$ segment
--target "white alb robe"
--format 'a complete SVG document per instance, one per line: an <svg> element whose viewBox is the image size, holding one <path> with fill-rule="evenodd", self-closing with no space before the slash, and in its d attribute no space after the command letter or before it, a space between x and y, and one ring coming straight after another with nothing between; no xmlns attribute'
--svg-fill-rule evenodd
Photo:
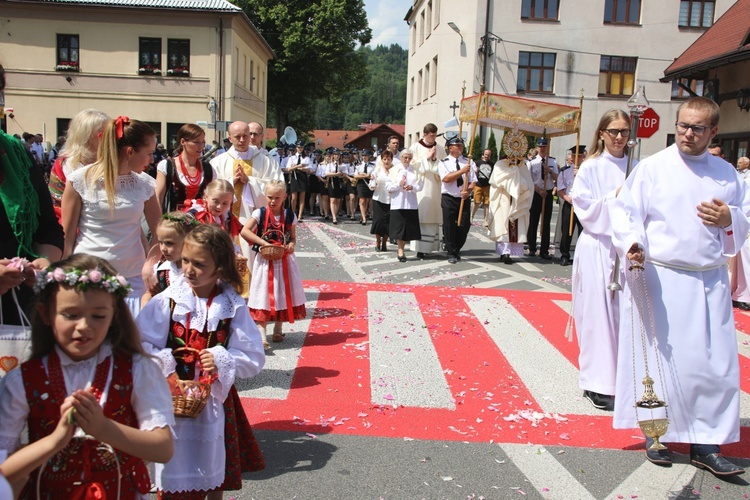
<svg viewBox="0 0 750 500"><path fill-rule="evenodd" d="M750 239L746 239L739 253L730 260L730 281L732 296L732 300L746 303L750 303ZM746 182L750 184L750 170L745 170L738 173Z"/></svg>
<svg viewBox="0 0 750 500"><path fill-rule="evenodd" d="M511 167L506 159L496 161L490 180L490 196L488 220L489 237L498 243L497 251L518 256L523 254L523 243L526 242L530 210L533 198L534 186L530 173L524 162L517 166ZM517 231L517 241L510 243L509 234L509 225L511 220L515 220Z"/></svg>
<svg viewBox="0 0 750 500"><path fill-rule="evenodd" d="M579 348L579 388L601 394L615 395L620 293L613 294L607 287L612 280L616 253L612 241L612 222L608 211L615 200L616 190L624 183L628 157L616 158L605 151L583 162L579 170L570 192L575 213L584 228L578 239L574 256L572 276L573 313ZM624 281L624 263L617 278L620 284Z"/></svg>
<svg viewBox="0 0 750 500"><path fill-rule="evenodd" d="M650 375L655 381L654 390L668 405L669 428L662 441L707 444L724 444L739 441L739 405L740 399L738 351L726 266L727 258L738 251L750 230L750 190L729 163L706 152L698 156L686 156L674 145L641 162L622 188L612 212L614 232L613 241L622 259L633 243L638 243L646 253L645 275L654 325L653 331L647 316L644 321L647 337L646 349ZM613 424L615 428L637 428L637 420L664 417L664 410L639 410L637 419L633 398L635 392L639 399L643 393L644 364L639 323L639 307L631 307L631 286L626 282L621 300L615 413ZM732 224L728 229L706 226L697 215L696 205L714 198L721 200L731 208ZM662 378L656 361L658 352ZM631 327L631 313L636 323ZM656 350L653 343L655 331Z"/></svg>
<svg viewBox="0 0 750 500"><path fill-rule="evenodd" d="M421 236L421 240L410 241L410 250L422 253L427 253L439 250L440 234L440 225L442 221L441 194L441 182L438 172L439 159L444 158L447 154L442 146L436 144L436 161L426 159L430 149L418 142L409 148L413 156L411 164L417 174L423 181L423 189L417 193L418 208Z"/></svg>

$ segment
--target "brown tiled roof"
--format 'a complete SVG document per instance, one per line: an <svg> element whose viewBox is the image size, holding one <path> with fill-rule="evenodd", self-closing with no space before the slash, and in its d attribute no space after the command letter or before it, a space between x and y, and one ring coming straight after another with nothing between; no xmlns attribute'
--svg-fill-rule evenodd
<svg viewBox="0 0 750 500"><path fill-rule="evenodd" d="M349 131L337 130L313 130L309 138L310 142L314 142L316 149L324 150L330 147L342 148L348 143L362 135L366 131L362 130ZM270 128L265 130L265 140L276 139L276 128Z"/></svg>
<svg viewBox="0 0 750 500"><path fill-rule="evenodd" d="M691 76L707 69L750 58L750 0L739 0L731 7L705 32L672 63L665 71L665 76L661 81L669 81L677 78Z"/></svg>

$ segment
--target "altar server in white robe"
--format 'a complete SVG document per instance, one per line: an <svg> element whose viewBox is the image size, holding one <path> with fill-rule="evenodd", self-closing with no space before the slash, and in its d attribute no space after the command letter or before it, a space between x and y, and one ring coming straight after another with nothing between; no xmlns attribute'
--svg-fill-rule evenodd
<svg viewBox="0 0 750 500"><path fill-rule="evenodd" d="M662 441L691 443L691 464L720 476L740 474L745 471L720 455L718 446L739 441L740 380L737 343L726 264L728 257L738 252L750 229L750 191L731 165L706 151L711 139L718 133L719 107L712 100L695 96L678 107L675 144L642 161L626 181L618 196L612 215L614 231L613 241L626 266L632 260L643 262L650 309L631 305L631 286L624 287L621 308L614 428L638 428L637 420L665 417L665 409L635 410L633 393L643 394L644 358L639 323L639 309L653 312L653 330L648 318L644 317L649 374L655 380L654 389L667 405L669 425ZM661 465L669 465L672 460L666 451L647 450L647 459Z"/></svg>
<svg viewBox="0 0 750 500"><path fill-rule="evenodd" d="M249 124L239 121L231 123L228 129L229 138L232 146L227 152L217 156L211 162L219 177L232 183L235 188L235 202L231 210L244 226L254 209L266 206L265 185L269 180L284 179L278 163L274 160L262 146L263 128L260 124L254 122ZM240 239L240 246L243 254L250 262L253 257L251 248L244 239Z"/></svg>
<svg viewBox="0 0 750 500"><path fill-rule="evenodd" d="M572 278L573 312L579 348L579 387L584 391L583 395L594 407L611 412L615 406L614 396L615 392L618 339L620 293L614 294L607 288L613 277L616 253L612 241L612 222L609 215L610 206L614 203L617 191L624 183L628 159L626 150L630 129L630 119L628 114L620 110L611 110L604 113L596 129L591 155L582 163L570 192L575 213L583 228L578 240L574 256ZM617 276L618 284L624 281L624 264Z"/></svg>
<svg viewBox="0 0 750 500"><path fill-rule="evenodd" d="M750 311L750 239L746 240L738 254L730 260L730 280L732 295L732 306L744 311ZM747 157L740 157L737 161L737 169L739 174L746 182L750 184L750 159ZM712 147L708 150L713 154Z"/></svg>
<svg viewBox="0 0 750 500"><path fill-rule="evenodd" d="M489 236L496 244L496 253L504 264L513 264L512 256L524 256L523 246L527 239L529 217L534 191L534 183L523 157L499 159L494 166L490 180L490 195L488 221Z"/></svg>
<svg viewBox="0 0 750 500"><path fill-rule="evenodd" d="M423 184L423 189L417 193L418 208L421 238L410 242L410 250L417 252L417 258L423 258L428 253L440 250L440 225L442 221L441 200L441 182L438 170L438 164L440 159L444 158L447 154L443 146L437 144L437 125L428 122L423 128L423 137L409 148L413 155L412 166Z"/></svg>

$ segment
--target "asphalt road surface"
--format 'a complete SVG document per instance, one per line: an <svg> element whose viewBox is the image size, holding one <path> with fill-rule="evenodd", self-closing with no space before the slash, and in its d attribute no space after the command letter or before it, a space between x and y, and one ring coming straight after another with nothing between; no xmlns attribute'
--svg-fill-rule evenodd
<svg viewBox="0 0 750 500"><path fill-rule="evenodd" d="M251 380L238 380L238 388L268 465L264 471L245 475L242 492L226 492L225 498L258 499L520 499L737 499L748 498L748 482L741 477L723 481L690 465L688 447L672 445L674 466L663 469L645 461L642 436L638 430L612 430L610 413L594 409L578 390L577 343L565 338L570 306L570 268L536 258L520 258L512 266L499 262L478 214L459 264L449 265L444 253L431 254L421 261L408 251L406 263L397 262L395 244L378 253L368 227L347 220L335 226L314 216L299 223L297 255L307 294L307 319L283 326L287 338L269 351L263 373ZM737 322L742 378L742 441L721 450L741 466L750 467L750 335L750 317L739 312Z"/></svg>

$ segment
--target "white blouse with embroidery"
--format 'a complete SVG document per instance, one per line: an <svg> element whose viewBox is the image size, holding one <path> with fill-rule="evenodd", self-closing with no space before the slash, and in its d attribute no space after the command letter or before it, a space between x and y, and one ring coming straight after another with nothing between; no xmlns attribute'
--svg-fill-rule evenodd
<svg viewBox="0 0 750 500"><path fill-rule="evenodd" d="M144 212L145 203L155 194L155 180L146 174L131 173L117 176L116 192L114 198L114 211L109 208L103 179L99 179L92 183L88 182L85 176L91 165L71 172L68 181L80 196L82 203L78 226L79 231L74 248L75 253L88 253L107 260L126 278L139 277L146 257L141 238L141 218Z"/></svg>
<svg viewBox="0 0 750 500"><path fill-rule="evenodd" d="M166 380L161 376L158 365L151 359L138 355L133 355L133 389L130 403L137 418L139 430L149 430L174 425L175 421L172 406L172 400ZM21 368L12 370L3 378L0 387L0 448L13 452L19 447L21 434L29 414L29 403L26 398ZM59 356L65 382L65 388L68 395L79 389L84 390L91 386L97 365L113 353L111 346L106 340L100 347L97 355L83 361L75 361L70 358L57 346L55 348ZM110 366L107 382L99 403L103 407L106 402L112 381L113 365ZM47 356L42 361L47 368ZM78 429L78 433L84 432Z"/></svg>
<svg viewBox="0 0 750 500"><path fill-rule="evenodd" d="M224 444L224 402L237 377L249 378L258 374L264 365L265 356L260 332L251 317L244 299L228 286L220 283L220 292L214 298L207 311L208 299L196 297L186 280L179 280L152 299L141 311L136 321L141 330L144 350L156 358L161 368L163 378L175 372L176 362L170 349L166 347L170 325L170 298L175 302L172 318L185 327L189 316L190 328L201 331L206 327L208 332L215 332L221 319L231 318L226 347L218 346L206 349L213 354L219 377L211 386L211 396L208 404L197 418L178 418L174 427L175 449L174 458L168 464L156 466L156 483L158 488L170 492L215 489L224 482L226 452Z"/></svg>

